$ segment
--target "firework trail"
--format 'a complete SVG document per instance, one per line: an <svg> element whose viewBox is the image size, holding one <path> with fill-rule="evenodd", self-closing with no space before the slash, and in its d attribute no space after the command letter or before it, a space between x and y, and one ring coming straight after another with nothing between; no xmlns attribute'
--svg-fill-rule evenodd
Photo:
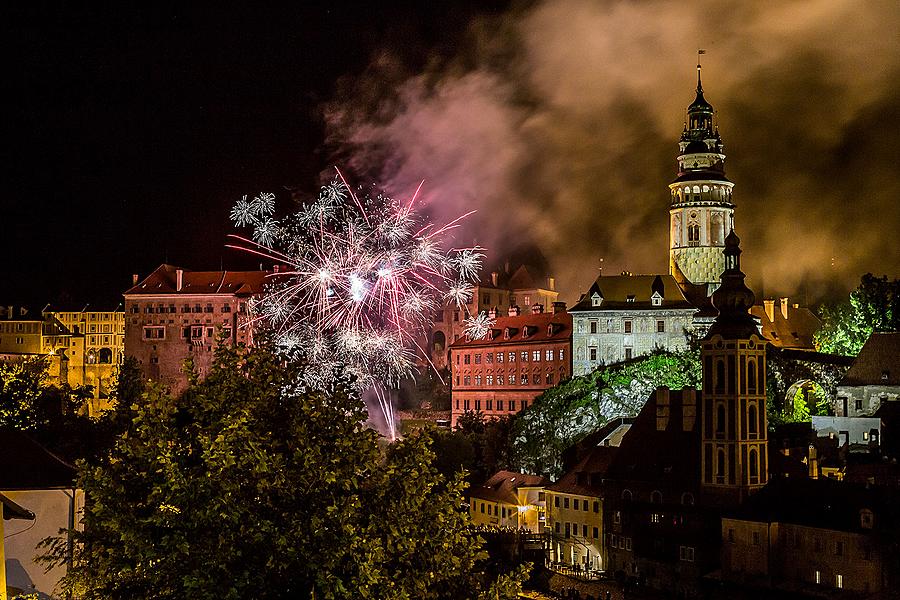
<svg viewBox="0 0 900 600"><path fill-rule="evenodd" d="M250 239L234 235L234 247L272 259L289 267L272 276L263 296L252 305L256 318L267 322L275 332L277 348L288 357L307 362L302 386L324 390L347 373L353 377L357 391L376 397L392 439L396 432L390 391L414 372L417 343L431 327L434 312L448 303L467 311L484 257L481 247L445 249L449 235L470 212L440 227L415 211L418 192L405 204L381 193L353 193L338 170L337 178L321 189L317 198L296 213L275 219L275 195L261 194L249 201L245 195L229 213L236 226L252 228ZM483 338L492 323L480 314L466 320L468 336Z"/></svg>

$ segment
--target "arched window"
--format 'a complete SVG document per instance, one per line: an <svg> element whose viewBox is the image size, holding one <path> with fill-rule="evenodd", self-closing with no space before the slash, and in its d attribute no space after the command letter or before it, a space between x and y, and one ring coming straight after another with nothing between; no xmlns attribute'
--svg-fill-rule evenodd
<svg viewBox="0 0 900 600"><path fill-rule="evenodd" d="M99 364L112 364L112 350L104 347L100 349L99 354Z"/></svg>
<svg viewBox="0 0 900 600"><path fill-rule="evenodd" d="M722 359L718 360L716 365L716 369L715 392L719 394L724 393L725 389L725 363Z"/></svg>
<svg viewBox="0 0 900 600"><path fill-rule="evenodd" d="M757 483L759 475L758 460L757 453L755 449L751 449L749 453L749 470L751 483Z"/></svg>
<svg viewBox="0 0 900 600"><path fill-rule="evenodd" d="M716 410L716 419L715 428L716 432L724 434L725 430L725 424L726 416L725 407L724 403L718 403Z"/></svg>
<svg viewBox="0 0 900 600"><path fill-rule="evenodd" d="M434 332L432 340L432 346L433 352L442 352L446 346L446 338L443 332L438 330Z"/></svg>
<svg viewBox="0 0 900 600"><path fill-rule="evenodd" d="M753 394L757 394L757 384L758 378L756 362L753 360L749 360L747 364L747 381L748 393Z"/></svg>
<svg viewBox="0 0 900 600"><path fill-rule="evenodd" d="M688 224L688 246L698 246L700 241L700 228L699 224L695 223Z"/></svg>
<svg viewBox="0 0 900 600"><path fill-rule="evenodd" d="M681 501L682 505L686 505L690 506L694 505L694 498L692 494L688 492L684 492L681 497Z"/></svg>
<svg viewBox="0 0 900 600"><path fill-rule="evenodd" d="M748 430L750 434L755 436L758 432L758 420L757 409L754 403L749 405L748 412Z"/></svg>
<svg viewBox="0 0 900 600"><path fill-rule="evenodd" d="M650 497L650 502L654 504L661 504L662 502L662 493L657 490L652 491Z"/></svg>
<svg viewBox="0 0 900 600"><path fill-rule="evenodd" d="M726 458L724 450L719 450L717 454L716 477L718 483L724 483L725 475L725 462Z"/></svg>
<svg viewBox="0 0 900 600"><path fill-rule="evenodd" d="M622 491L621 498L624 501L631 501L633 497L631 491L627 489L626 489Z"/></svg>

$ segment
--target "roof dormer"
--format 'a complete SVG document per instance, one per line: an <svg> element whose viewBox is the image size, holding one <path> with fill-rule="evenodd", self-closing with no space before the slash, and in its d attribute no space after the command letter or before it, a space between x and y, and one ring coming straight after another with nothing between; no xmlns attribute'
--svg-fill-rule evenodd
<svg viewBox="0 0 900 600"><path fill-rule="evenodd" d="M654 292L652 296L651 297L651 302L652 306L660 306L662 305L663 297L659 292Z"/></svg>
<svg viewBox="0 0 900 600"><path fill-rule="evenodd" d="M594 292L591 296L591 307L600 307L603 301L603 297L597 292Z"/></svg>

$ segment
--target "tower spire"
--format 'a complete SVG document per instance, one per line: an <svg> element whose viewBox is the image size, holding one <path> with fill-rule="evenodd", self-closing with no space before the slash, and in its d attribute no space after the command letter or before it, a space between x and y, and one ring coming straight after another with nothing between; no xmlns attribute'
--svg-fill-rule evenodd
<svg viewBox="0 0 900 600"><path fill-rule="evenodd" d="M701 72L702 68L701 61L701 56L707 52L703 49L698 49L697 73L698 73L697 91L698 95L703 93L701 78Z"/></svg>

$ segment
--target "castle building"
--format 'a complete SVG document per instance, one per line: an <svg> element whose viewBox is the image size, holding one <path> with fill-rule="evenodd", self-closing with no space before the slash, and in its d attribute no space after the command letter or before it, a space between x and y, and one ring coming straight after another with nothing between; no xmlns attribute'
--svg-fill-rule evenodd
<svg viewBox="0 0 900 600"><path fill-rule="evenodd" d="M468 411L482 413L486 418L513 414L525 408L547 389L571 377L572 320L562 303L556 303L554 313L545 312L542 304L532 306L532 314L520 316L518 306L510 307L508 317L499 317L483 339L460 338L450 346L451 377L451 426L455 426L459 416Z"/></svg>
<svg viewBox="0 0 900 600"><path fill-rule="evenodd" d="M688 301L679 285L671 275L631 275L598 277L586 294L570 311L573 321L573 375L587 374L599 365L629 360L658 348L670 350L682 350L687 348L686 330L693 330L697 308Z"/></svg>
<svg viewBox="0 0 900 600"><path fill-rule="evenodd" d="M190 360L195 371L202 376L209 372L217 343L249 344L251 340L249 301L263 292L263 284L270 273L266 271L192 271L163 264L140 282L134 277L134 286L125 292L125 354L136 359L146 377L164 384L176 393L186 388L187 380L182 371L185 361Z"/></svg>
<svg viewBox="0 0 900 600"><path fill-rule="evenodd" d="M900 400L900 332L874 332L865 343L850 368L837 386L837 392L833 408L837 416L850 417L870 416L876 413L881 406Z"/></svg>
<svg viewBox="0 0 900 600"><path fill-rule="evenodd" d="M499 314L507 314L510 307L519 305L527 307L540 304L545 312L550 312L559 295L554 276L539 276L537 267L521 264L512 268L508 260L502 267L497 267L473 287L471 301L461 308L452 303L447 303L436 312L429 342L430 358L435 368L441 370L448 366L450 345L464 336L465 322L467 317L492 310Z"/></svg>
<svg viewBox="0 0 900 600"><path fill-rule="evenodd" d="M55 352L67 363L64 368L70 387L91 386L92 396L86 407L89 415L96 415L110 407L109 400L112 393L118 368L124 358L125 321L123 306L119 305L105 310L88 305L79 307L47 306L42 310L45 320L59 322L68 332L68 347L59 349Z"/></svg>
<svg viewBox="0 0 900 600"><path fill-rule="evenodd" d="M722 252L725 238L733 228L732 183L726 178L724 165L725 157L723 144L714 121L714 109L704 98L699 63L696 97L687 110L688 118L679 143L678 170L676 179L669 185L671 197L670 216L670 274L680 273L690 284L706 286L709 294L715 289L724 268Z"/></svg>

